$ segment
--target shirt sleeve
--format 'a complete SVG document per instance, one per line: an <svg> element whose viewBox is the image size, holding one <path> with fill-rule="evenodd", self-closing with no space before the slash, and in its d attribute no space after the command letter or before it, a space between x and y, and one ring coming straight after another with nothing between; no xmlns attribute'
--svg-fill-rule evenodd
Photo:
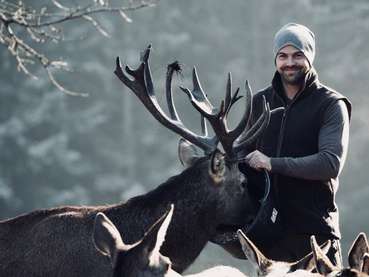
<svg viewBox="0 0 369 277"><path fill-rule="evenodd" d="M332 178L337 178L343 167L347 154L349 138L349 117L346 105L343 101L339 100L330 106L325 113L322 126L319 132L319 149L318 153L311 155L297 158L285 157L271 158L272 172L288 176L311 180L328 180Z"/></svg>

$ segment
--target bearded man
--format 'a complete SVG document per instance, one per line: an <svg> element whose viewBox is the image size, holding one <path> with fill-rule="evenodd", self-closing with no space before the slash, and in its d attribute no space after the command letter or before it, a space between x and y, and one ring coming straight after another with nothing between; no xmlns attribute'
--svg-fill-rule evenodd
<svg viewBox="0 0 369 277"><path fill-rule="evenodd" d="M289 23L281 28L276 34L274 40L274 54L276 70L271 85L260 91L254 96L253 109L253 118L258 118L261 111L263 95L272 109L283 107L283 110L272 114L269 126L257 142L254 149L248 149L245 162L252 168L258 170L267 170L279 204L279 211L285 230L282 237L269 246L262 250L267 257L277 260L296 261L311 251L310 244L310 236L314 234L320 244L330 239L332 245L327 255L335 265L342 266L342 261L340 243L339 214L335 199L338 186L338 178L345 162L348 146L351 105L348 99L341 94L321 83L313 66L315 54L315 37L312 31L305 26L294 23Z"/></svg>

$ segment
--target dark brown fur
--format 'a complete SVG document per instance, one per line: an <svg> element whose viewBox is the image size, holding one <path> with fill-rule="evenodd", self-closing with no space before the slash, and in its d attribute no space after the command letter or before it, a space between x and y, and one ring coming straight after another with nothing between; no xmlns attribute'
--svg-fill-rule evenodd
<svg viewBox="0 0 369 277"><path fill-rule="evenodd" d="M170 258L176 271L181 272L189 266L197 257L210 238L216 231L216 227L220 224L240 224L247 208L244 204L248 203L240 183L240 175L235 164L226 169L225 180L219 184L215 184L209 175L209 158L201 158L191 167L144 195L132 198L126 203L108 206L92 207L63 207L46 210L40 210L0 222L0 276L54 276L90 276L108 276L112 273L109 259L98 254L91 240L95 215L99 212L105 213L115 225L123 236L124 243L132 243L138 241L148 229L167 209L172 202L176 208L164 244L161 249L162 253Z"/></svg>

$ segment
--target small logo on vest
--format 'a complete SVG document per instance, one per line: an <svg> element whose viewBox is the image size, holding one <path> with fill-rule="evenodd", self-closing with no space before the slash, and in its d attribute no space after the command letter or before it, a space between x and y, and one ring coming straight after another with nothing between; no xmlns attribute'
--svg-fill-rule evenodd
<svg viewBox="0 0 369 277"><path fill-rule="evenodd" d="M277 218L278 212L274 207L272 213L271 218L271 220L274 224Z"/></svg>

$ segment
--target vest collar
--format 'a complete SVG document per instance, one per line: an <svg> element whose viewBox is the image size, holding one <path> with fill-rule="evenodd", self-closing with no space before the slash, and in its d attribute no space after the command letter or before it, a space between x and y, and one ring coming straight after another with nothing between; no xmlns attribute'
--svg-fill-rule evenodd
<svg viewBox="0 0 369 277"><path fill-rule="evenodd" d="M318 88L319 84L318 75L315 69L312 67L306 74L304 80L303 85L299 92L298 92L293 100L294 101L298 98L302 98L306 96ZM286 102L288 102L286 98L286 97L281 79L281 77L278 71L276 71L272 80L272 83L273 91L277 94Z"/></svg>

